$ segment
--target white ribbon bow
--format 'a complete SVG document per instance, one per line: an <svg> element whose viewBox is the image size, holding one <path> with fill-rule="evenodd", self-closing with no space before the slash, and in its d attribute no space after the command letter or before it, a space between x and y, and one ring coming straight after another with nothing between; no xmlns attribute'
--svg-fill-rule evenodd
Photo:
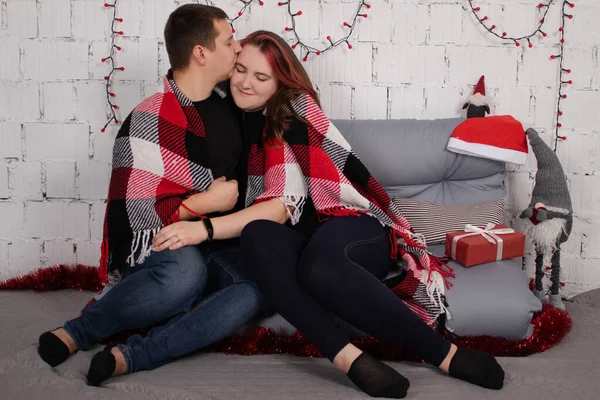
<svg viewBox="0 0 600 400"><path fill-rule="evenodd" d="M505 228L493 229L496 224L488 223L483 229L469 224L465 225L465 234L454 236L452 244L452 258L456 260L456 249L458 241L466 237L480 235L484 237L489 242L493 244L497 244L497 250L496 261L502 260L503 248L503 239L497 235L500 235L514 233L515 231L511 228Z"/></svg>

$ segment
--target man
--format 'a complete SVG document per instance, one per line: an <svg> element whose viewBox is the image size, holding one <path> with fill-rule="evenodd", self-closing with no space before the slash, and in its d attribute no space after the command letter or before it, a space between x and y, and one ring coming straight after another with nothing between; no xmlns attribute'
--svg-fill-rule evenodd
<svg viewBox="0 0 600 400"><path fill-rule="evenodd" d="M167 322L150 330L146 339L134 335L118 347L108 347L93 357L87 376L89 385L98 385L110 376L155 368L173 359L229 336L260 310L261 296L242 264L236 241L209 242L200 246L185 246L176 250L151 251L152 237L163 227L175 221L219 215L239 209L237 180L246 181L245 171L241 171L244 145L238 118L228 97L228 86L217 84L230 78L241 47L234 39L225 13L218 8L195 4L178 7L169 17L164 32L171 68L164 80L164 91L151 96L135 108L124 122L115 140L112 171L107 204L100 270L103 281L119 282L83 311L79 317L66 322L63 327L40 335L39 354L51 366L59 365L78 349L85 350L120 331L151 326L163 321ZM162 333L189 322L191 311L197 316L189 330L179 329L176 337L163 338ZM211 237L209 219L204 219L207 236Z"/></svg>

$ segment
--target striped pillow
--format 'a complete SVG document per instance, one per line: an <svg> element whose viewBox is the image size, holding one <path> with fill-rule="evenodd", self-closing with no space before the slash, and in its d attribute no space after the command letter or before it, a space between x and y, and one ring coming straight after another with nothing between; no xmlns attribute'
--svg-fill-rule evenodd
<svg viewBox="0 0 600 400"><path fill-rule="evenodd" d="M394 197L392 200L400 209L403 214L411 225L416 233L424 234L427 244L441 244L445 242L446 233L454 231L462 230L466 224L478 226L484 226L488 223L501 224L505 224L506 215L504 205L504 200L493 201L481 204L469 205L471 204L446 204L429 202L425 201Z"/></svg>

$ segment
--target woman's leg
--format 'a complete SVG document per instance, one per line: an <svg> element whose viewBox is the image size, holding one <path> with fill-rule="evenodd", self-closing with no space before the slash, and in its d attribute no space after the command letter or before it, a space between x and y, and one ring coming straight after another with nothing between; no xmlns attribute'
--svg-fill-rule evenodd
<svg viewBox="0 0 600 400"><path fill-rule="evenodd" d="M480 357L472 362L482 367L489 367L481 369L482 375L470 379L459 373L453 374L452 360L457 348L427 325L405 305L403 301L381 282L392 266L388 233L375 218L367 216L359 217L336 217L327 222L315 233L306 247L299 265L299 277L303 285L315 299L329 311L366 333L379 339L401 345L418 353L428 362L454 375L485 387L501 388L504 377L503 372L492 357L486 354L488 361L483 362Z"/></svg>
<svg viewBox="0 0 600 400"><path fill-rule="evenodd" d="M377 397L402 398L406 395L409 385L408 380L388 366L365 354L350 344L349 335L336 325L331 315L302 287L297 277L298 260L307 240L303 235L285 226L269 221L260 220L248 224L241 234L241 244L244 256L253 271L256 281L264 296L275 309L309 339L331 361L344 349L344 353L352 353L356 362L344 370L355 384L369 395Z"/></svg>
<svg viewBox="0 0 600 400"><path fill-rule="evenodd" d="M360 217L337 217L328 221L316 232L307 245L299 265L299 278L305 288L329 311L366 333L379 339L401 345L418 353L428 362L436 366L440 365L450 350L450 342L444 339L428 326L413 312L404 303L398 296L380 281L386 277L392 266L389 235L382 225L374 218L365 215Z"/></svg>
<svg viewBox="0 0 600 400"><path fill-rule="evenodd" d="M243 256L252 270L257 284L266 299L277 311L315 344L330 361L344 347L351 342L349 337L343 330L336 326L330 314L319 305L306 291L300 284L297 278L297 268L298 260L307 240L305 236L290 228L271 221L259 220L248 224L243 230L240 241Z"/></svg>

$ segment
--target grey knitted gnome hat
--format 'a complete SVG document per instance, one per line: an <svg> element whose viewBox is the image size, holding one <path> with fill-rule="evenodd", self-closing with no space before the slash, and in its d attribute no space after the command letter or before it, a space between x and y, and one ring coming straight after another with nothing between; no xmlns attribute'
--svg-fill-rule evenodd
<svg viewBox="0 0 600 400"><path fill-rule="evenodd" d="M539 202L544 203L547 207L560 208L572 213L572 202L562 166L557 156L538 134L534 129L529 128L526 132L532 148L537 160L538 170L536 176L536 181L529 207L533 207Z"/></svg>

